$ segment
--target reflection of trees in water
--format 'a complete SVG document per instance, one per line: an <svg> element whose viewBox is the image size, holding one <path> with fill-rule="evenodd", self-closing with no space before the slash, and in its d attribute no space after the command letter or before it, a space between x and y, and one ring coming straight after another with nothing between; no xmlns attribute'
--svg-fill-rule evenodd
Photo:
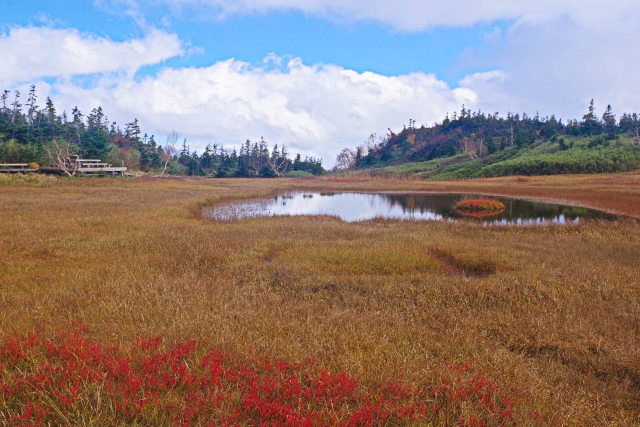
<svg viewBox="0 0 640 427"><path fill-rule="evenodd" d="M549 219L563 215L567 219L583 218L584 219L602 219L613 220L617 216L581 207L563 205L559 205L515 199L500 199L503 203L507 204L509 213L511 218L544 218Z"/></svg>
<svg viewBox="0 0 640 427"><path fill-rule="evenodd" d="M482 196L482 197L497 200L505 204L506 208L504 212L494 217L496 220L522 218L539 218L550 219L557 218L563 215L568 221L576 218L591 219L601 219L614 220L617 216L580 207L544 203L525 200ZM431 211L447 217L463 217L452 208L456 203L465 199L481 197L473 194L440 194L436 195L428 194L386 194L381 196L386 197L391 208L399 204L404 212L412 214L418 212L423 213Z"/></svg>
<svg viewBox="0 0 640 427"><path fill-rule="evenodd" d="M383 196L387 197L391 206L400 205L404 213L414 213L418 212L422 214L431 211L441 215L450 217L452 214L451 207L459 200L459 196L455 195L439 195L417 194L392 194Z"/></svg>
<svg viewBox="0 0 640 427"><path fill-rule="evenodd" d="M415 197L413 196L412 196L407 199L407 209L408 209L413 212L414 209L415 211L416 205Z"/></svg>

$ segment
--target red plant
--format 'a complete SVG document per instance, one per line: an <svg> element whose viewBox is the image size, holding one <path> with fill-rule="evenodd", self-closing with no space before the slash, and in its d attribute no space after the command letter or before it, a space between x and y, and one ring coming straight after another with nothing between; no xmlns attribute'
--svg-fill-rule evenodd
<svg viewBox="0 0 640 427"><path fill-rule="evenodd" d="M204 352L201 344L191 341L169 344L161 337L137 340L133 350L127 353L116 347L107 347L87 339L87 327L79 322L68 332L61 332L48 339L42 334L9 335L0 346L0 422L21 425L73 424L91 418L97 407L110 408L110 422L142 424L164 423L169 420L178 425L202 424L307 425L351 425L457 423L464 425L496 425L511 421L514 403L498 392L497 386L486 378L471 373L468 366L449 365L450 375L436 386L416 390L399 381L381 384L366 392L360 381L344 372L332 372L317 367L312 359L299 363L251 358L235 364L228 354L215 349Z"/></svg>
<svg viewBox="0 0 640 427"><path fill-rule="evenodd" d="M505 209L505 205L499 201L486 199L473 199L469 200L462 200L455 205L455 209L462 215L475 217L478 218L501 214Z"/></svg>

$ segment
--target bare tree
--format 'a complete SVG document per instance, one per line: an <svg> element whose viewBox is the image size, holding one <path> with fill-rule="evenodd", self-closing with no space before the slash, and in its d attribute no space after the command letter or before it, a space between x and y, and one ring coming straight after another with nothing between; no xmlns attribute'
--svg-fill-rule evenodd
<svg viewBox="0 0 640 427"><path fill-rule="evenodd" d="M58 140L58 138L54 136L50 144L44 146L46 152L49 160L50 165L58 169L68 176L72 176L75 175L79 167L79 163L72 155L72 146L69 142L62 140Z"/></svg>
<svg viewBox="0 0 640 427"><path fill-rule="evenodd" d="M336 164L333 170L340 171L345 171L349 169L354 166L355 162L356 153L352 150L348 148L344 148L338 155L336 159Z"/></svg>
<svg viewBox="0 0 640 427"><path fill-rule="evenodd" d="M11 115L11 127L12 133L11 138L13 139L15 136L15 124L16 118L19 112L22 105L19 101L20 93L17 89L15 92L14 102L12 104L13 109Z"/></svg>
<svg viewBox="0 0 640 427"><path fill-rule="evenodd" d="M483 138L478 138L473 134L470 136L461 138L458 143L460 150L469 156L472 160L486 155L486 149Z"/></svg>
<svg viewBox="0 0 640 427"><path fill-rule="evenodd" d="M269 167L274 173L277 176L281 176L282 173L287 169L288 165L288 160L284 158L266 158L267 163Z"/></svg>
<svg viewBox="0 0 640 427"><path fill-rule="evenodd" d="M266 165L266 159L260 151L259 147L255 144L248 163L253 170L256 176L259 175L262 170Z"/></svg>
<svg viewBox="0 0 640 427"><path fill-rule="evenodd" d="M20 111L21 106L23 105L19 103L20 93L17 89L15 92L14 101L11 105L12 105L11 121L12 125L15 121L17 115Z"/></svg>
<svg viewBox="0 0 640 427"><path fill-rule="evenodd" d="M161 154L161 158L163 163L163 169L160 175L163 176L166 171L168 167L169 162L172 160L175 155L177 151L176 147L173 145L166 145L160 148L162 148Z"/></svg>
<svg viewBox="0 0 640 427"><path fill-rule="evenodd" d="M365 156L369 153L373 151L375 151L376 146L378 145L376 141L377 134L373 133L369 135L369 136L364 142L363 144L358 147L360 150L361 156Z"/></svg>
<svg viewBox="0 0 640 427"><path fill-rule="evenodd" d="M514 127L512 122L510 125L510 146L513 146L514 144Z"/></svg>
<svg viewBox="0 0 640 427"><path fill-rule="evenodd" d="M270 160L269 151L267 143L262 136L259 143L255 143L251 150L250 158L248 164L253 170L256 176L260 174L265 167L270 167L269 160Z"/></svg>
<svg viewBox="0 0 640 427"><path fill-rule="evenodd" d="M281 176L282 173L285 172L289 165L289 161L286 157L286 152L284 146L281 154L279 153L276 145L273 150L271 157L265 157L267 164L276 176Z"/></svg>
<svg viewBox="0 0 640 427"><path fill-rule="evenodd" d="M169 163L173 158L176 154L177 150L175 145L179 137L179 133L173 131L167 135L165 146L161 147L161 151L160 155L163 163L163 169L160 175L162 176L166 172Z"/></svg>

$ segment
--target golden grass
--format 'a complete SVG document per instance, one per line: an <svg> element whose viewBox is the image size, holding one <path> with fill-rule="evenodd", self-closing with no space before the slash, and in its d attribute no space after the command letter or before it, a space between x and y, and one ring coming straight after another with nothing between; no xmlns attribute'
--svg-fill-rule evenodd
<svg viewBox="0 0 640 427"><path fill-rule="evenodd" d="M443 371L444 364L469 362L474 370L494 380L518 403L514 418L518 424L631 424L639 422L640 398L640 228L635 220L612 223L587 222L570 226L486 228L475 224L378 220L349 224L330 217L259 218L228 224L200 219L200 207L226 200L267 195L294 189L386 191L467 191L569 201L640 217L640 173L625 174L489 179L454 182L434 182L332 179L251 180L245 179L103 179L45 180L3 179L0 183L0 332L27 331L43 326L68 325L71 319L83 319L91 328L89 334L105 343L128 345L136 338L162 334L170 340L204 339L209 345L236 354L258 354L297 362L313 354L322 368L348 371L365 385L400 377L416 387L433 384Z"/></svg>

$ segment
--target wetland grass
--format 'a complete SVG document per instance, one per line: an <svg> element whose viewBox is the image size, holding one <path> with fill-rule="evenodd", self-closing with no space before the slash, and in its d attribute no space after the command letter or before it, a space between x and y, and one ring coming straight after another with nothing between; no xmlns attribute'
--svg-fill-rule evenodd
<svg viewBox="0 0 640 427"><path fill-rule="evenodd" d="M461 191L567 201L640 217L640 174L625 174L485 179L455 182L436 182L334 179L67 179L48 180L2 179L0 188L0 381L7 387L50 363L59 367L72 362L61 352L48 353L47 340L61 348L76 348L79 338L98 354L131 359L131 371L144 378L143 358L157 357L158 367L178 379L167 391L137 410L133 402L124 413L122 392L109 393L103 380L91 382L79 371L68 370L78 387L73 398L70 389L36 388L19 395L0 390L0 424L32 423L39 414L48 423L148 424L201 423L228 415L224 408L209 406L195 413L187 405L205 392L189 383L190 376L210 374L211 349L217 349L223 369L247 367L255 373L254 385L305 378L309 389L323 374L343 378L326 386L340 395L331 405L302 399L282 399L306 418L308 409L326 415L325 422L429 423L548 424L636 424L640 420L640 228L636 219L617 222L584 221L577 225L534 227L487 227L469 222L445 223L377 219L349 224L332 217L255 218L230 224L201 219L201 208L216 202L269 195L291 190ZM236 420L242 424L262 417L261 407L246 407L275 399L261 387L250 403L239 386L216 389L229 406L245 408ZM109 366L92 361L87 369L119 378ZM129 392L140 402L150 385ZM396 404L375 411L377 397ZM266 421L286 420L286 413L267 414ZM270 363L291 365L293 370L269 369ZM420 404L432 412L419 419ZM67 333L82 324L75 339ZM462 387L466 399L451 394ZM390 418L373 418L388 409ZM413 407L414 415L396 412ZM15 358L20 350L29 357ZM443 406L433 413L433 403Z"/></svg>

